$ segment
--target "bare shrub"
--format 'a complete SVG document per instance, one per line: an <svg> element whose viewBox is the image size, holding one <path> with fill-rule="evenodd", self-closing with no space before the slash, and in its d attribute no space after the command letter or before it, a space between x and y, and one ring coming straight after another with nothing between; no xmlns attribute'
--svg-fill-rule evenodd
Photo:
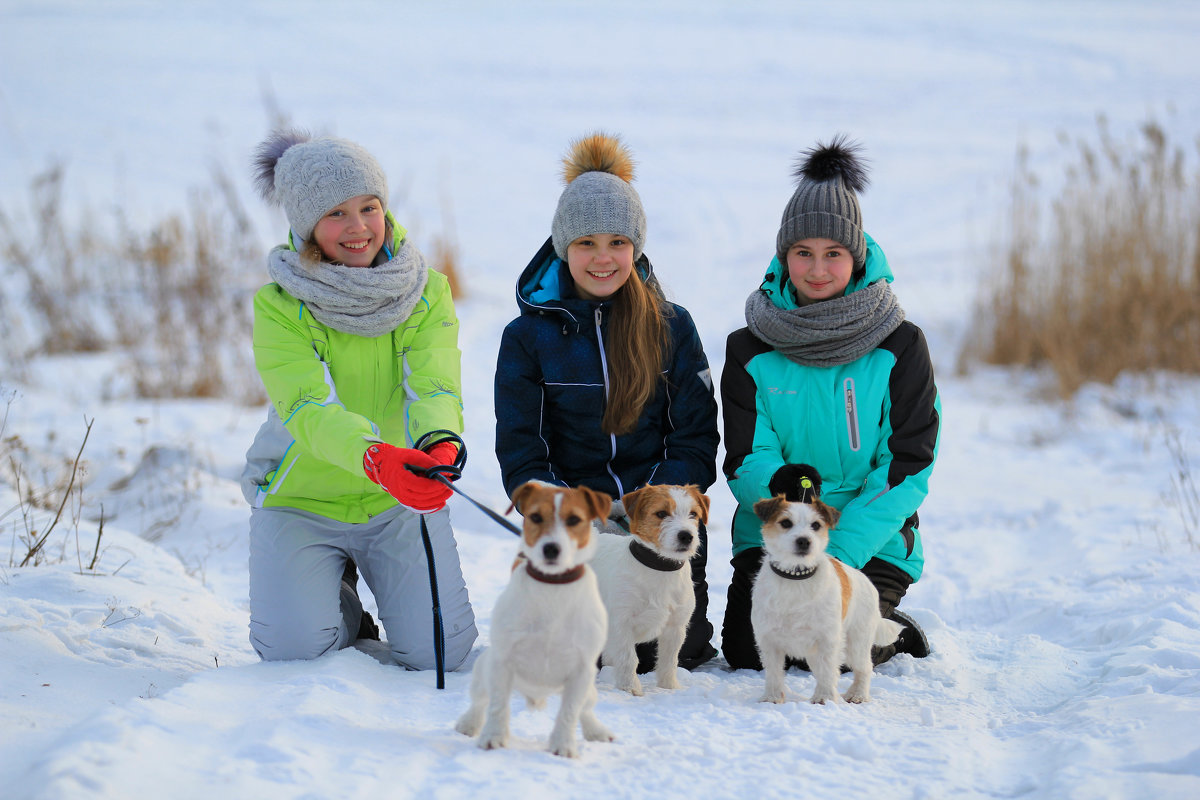
<svg viewBox="0 0 1200 800"><path fill-rule="evenodd" d="M993 277L983 288L959 364L963 369L971 362L1050 368L1061 396L1070 396L1086 381L1110 383L1123 371L1167 370L1200 374L1200 194L1200 176L1188 172L1183 150L1169 142L1162 126L1152 120L1143 124L1136 138L1124 142L1113 137L1103 116L1098 118L1096 141L1063 142L1074 147L1075 160L1068 165L1061 187L1048 205L1041 199L1042 181L1030 169L1027 149L1019 149L1006 237Z"/></svg>
<svg viewBox="0 0 1200 800"><path fill-rule="evenodd" d="M191 192L188 214L167 216L139 230L118 211L115 240L97 238L95 225L69 226L61 216L63 183L62 167L54 167L33 181L31 211L37 236L19 235L25 228L0 208L0 256L24 280L24 295L0 294L0 311L24 323L22 346L5 354L15 366L41 355L111 351L125 354L136 391L141 397L217 397L254 404L266 401L249 353L252 294L265 257L228 176L214 167L212 187Z"/></svg>

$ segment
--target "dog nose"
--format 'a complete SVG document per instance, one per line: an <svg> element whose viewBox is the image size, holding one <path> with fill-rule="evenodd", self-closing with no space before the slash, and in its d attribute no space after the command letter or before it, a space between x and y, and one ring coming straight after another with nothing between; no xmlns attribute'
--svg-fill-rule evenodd
<svg viewBox="0 0 1200 800"><path fill-rule="evenodd" d="M800 538L795 541L795 549L798 555L804 555L808 553L811 545L809 539L805 538Z"/></svg>
<svg viewBox="0 0 1200 800"><path fill-rule="evenodd" d="M687 531L681 531L678 535L678 541L680 545L685 547L690 545L693 539L693 535Z"/></svg>
<svg viewBox="0 0 1200 800"><path fill-rule="evenodd" d="M555 543L546 543L542 549L544 558L548 561L552 562L558 559L561 552L561 549L559 545Z"/></svg>

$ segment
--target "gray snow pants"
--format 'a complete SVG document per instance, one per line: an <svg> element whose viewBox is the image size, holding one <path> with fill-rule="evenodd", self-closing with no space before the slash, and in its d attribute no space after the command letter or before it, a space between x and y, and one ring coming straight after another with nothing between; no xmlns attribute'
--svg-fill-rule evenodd
<svg viewBox="0 0 1200 800"><path fill-rule="evenodd" d="M348 557L353 559L376 600L385 637L398 664L411 669L433 669L436 664L429 572L420 530L421 516L399 506L362 523L345 523L300 510L277 507L252 509L250 524L249 590L250 598L250 642L263 661L311 659L354 643L363 609L356 596L342 590L341 578ZM434 556L445 642L445 668L452 671L465 661L478 634L446 508L425 517Z"/></svg>

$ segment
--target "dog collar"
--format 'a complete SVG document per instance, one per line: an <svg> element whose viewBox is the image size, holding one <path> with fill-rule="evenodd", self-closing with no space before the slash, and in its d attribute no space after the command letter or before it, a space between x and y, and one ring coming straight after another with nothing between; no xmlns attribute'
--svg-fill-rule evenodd
<svg viewBox="0 0 1200 800"><path fill-rule="evenodd" d="M629 549L635 560L647 567L658 571L667 572L682 570L683 562L665 558L640 542L635 538L630 538Z"/></svg>
<svg viewBox="0 0 1200 800"><path fill-rule="evenodd" d="M795 570L785 570L780 567L773 561L769 561L769 566L774 573L783 578L790 580L804 580L813 576L819 567L815 566L809 568L799 568Z"/></svg>
<svg viewBox="0 0 1200 800"><path fill-rule="evenodd" d="M562 573L556 574L551 574L540 571L533 567L532 563L526 562L526 571L531 577L540 582L550 584L565 584L573 582L579 579L583 576L585 569L585 565L581 564Z"/></svg>

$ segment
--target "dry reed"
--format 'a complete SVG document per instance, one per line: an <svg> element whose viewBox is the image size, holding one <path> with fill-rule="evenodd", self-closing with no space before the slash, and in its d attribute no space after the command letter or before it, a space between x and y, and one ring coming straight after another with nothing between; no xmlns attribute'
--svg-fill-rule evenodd
<svg viewBox="0 0 1200 800"><path fill-rule="evenodd" d="M1047 207L1040 197L1042 183L1030 168L1027 149L1018 152L1007 239L993 279L984 285L959 366L975 361L1050 369L1060 396L1070 396L1087 381L1110 383L1121 373L1163 370L1200 374L1200 201L1198 176L1189 172L1183 150L1169 143L1164 129L1154 121L1145 122L1133 141L1117 141L1101 116L1095 143L1075 142L1075 161L1069 164L1057 194Z"/></svg>

